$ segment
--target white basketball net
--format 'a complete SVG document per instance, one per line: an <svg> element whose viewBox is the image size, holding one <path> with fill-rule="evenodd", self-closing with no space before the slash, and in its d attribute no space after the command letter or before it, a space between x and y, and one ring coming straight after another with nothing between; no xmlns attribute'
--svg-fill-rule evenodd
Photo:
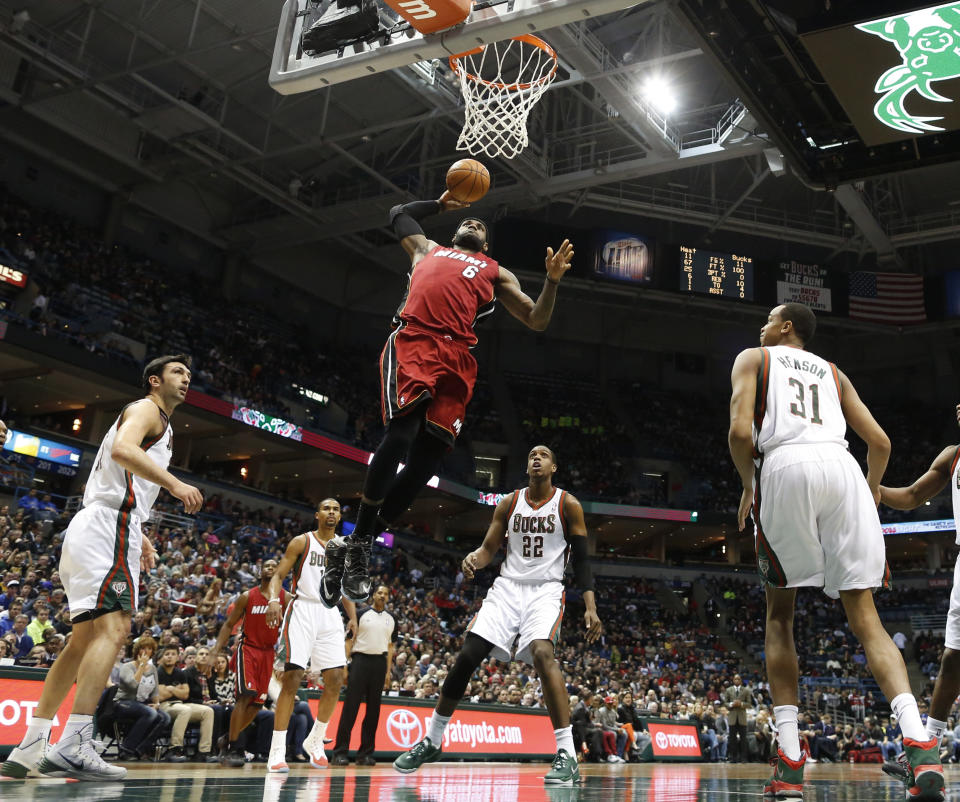
<svg viewBox="0 0 960 802"><path fill-rule="evenodd" d="M533 36L525 35L487 45L449 58L450 66L458 76L465 105L465 120L456 147L475 155L484 154L490 157L515 158L528 144L527 121L531 110L555 78L557 66L557 56L548 44Z"/></svg>

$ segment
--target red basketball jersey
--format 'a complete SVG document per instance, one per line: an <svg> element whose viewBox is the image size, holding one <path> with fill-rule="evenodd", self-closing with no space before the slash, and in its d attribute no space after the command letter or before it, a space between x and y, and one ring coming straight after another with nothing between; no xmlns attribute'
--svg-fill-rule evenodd
<svg viewBox="0 0 960 802"><path fill-rule="evenodd" d="M248 599L243 620L243 628L240 640L240 644L260 649L274 649L279 633L279 627L269 628L266 623L267 599L257 586L248 591ZM286 597L285 592L282 588L280 594L281 608L284 604Z"/></svg>
<svg viewBox="0 0 960 802"><path fill-rule="evenodd" d="M394 324L406 323L423 328L438 335L473 346L478 342L473 327L482 318L492 313L495 300L495 288L499 273L499 265L495 260L483 254L472 255L451 247L437 246L421 259L410 273L406 295L394 319Z"/></svg>

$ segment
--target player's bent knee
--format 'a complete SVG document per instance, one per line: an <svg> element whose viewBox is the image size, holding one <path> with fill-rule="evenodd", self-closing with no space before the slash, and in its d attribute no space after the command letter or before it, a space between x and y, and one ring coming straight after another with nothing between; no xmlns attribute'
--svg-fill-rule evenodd
<svg viewBox="0 0 960 802"><path fill-rule="evenodd" d="M346 672L343 667L333 668L323 672L324 690L328 688L332 691L337 691L342 687L346 680Z"/></svg>
<svg viewBox="0 0 960 802"><path fill-rule="evenodd" d="M295 693L300 686L304 675L304 669L297 667L292 667L285 670L282 676L281 683L283 690L289 692L292 690Z"/></svg>
<svg viewBox="0 0 960 802"><path fill-rule="evenodd" d="M471 677L490 651L491 645L483 639L470 633L467 637L442 687L442 694L445 698L458 700L462 698Z"/></svg>
<svg viewBox="0 0 960 802"><path fill-rule="evenodd" d="M555 661L555 656L553 646L549 641L536 641L531 644L531 651L534 665L538 672L549 669Z"/></svg>

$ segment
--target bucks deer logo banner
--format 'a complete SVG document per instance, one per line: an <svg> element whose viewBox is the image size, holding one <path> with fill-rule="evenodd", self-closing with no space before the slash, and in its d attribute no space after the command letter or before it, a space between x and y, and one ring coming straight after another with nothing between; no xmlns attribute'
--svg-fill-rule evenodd
<svg viewBox="0 0 960 802"><path fill-rule="evenodd" d="M887 70L877 81L874 91L883 94L874 107L874 114L879 121L890 128L912 134L919 134L946 130L933 124L944 118L912 115L906 108L906 100L914 92L929 100L942 103L952 103L956 99L942 96L931 85L937 82L960 77L960 1L860 24L856 28L895 44L903 62Z"/></svg>

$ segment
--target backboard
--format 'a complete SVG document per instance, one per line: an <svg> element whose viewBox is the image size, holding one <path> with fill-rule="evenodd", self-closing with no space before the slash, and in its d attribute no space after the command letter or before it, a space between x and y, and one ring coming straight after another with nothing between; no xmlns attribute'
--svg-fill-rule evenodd
<svg viewBox="0 0 960 802"><path fill-rule="evenodd" d="M442 32L425 36L397 17L384 4L379 7L380 25L378 30L323 53L311 54L304 52L301 37L318 16L318 9L327 6L312 0L284 0L269 80L270 84L281 94L296 94L433 59L445 59L450 55L493 42L599 16L640 4L649 0L503 0L482 0L474 4L474 9L466 22ZM430 0L409 0L403 4L409 13L431 15ZM373 7L373 0L356 0L357 6Z"/></svg>

